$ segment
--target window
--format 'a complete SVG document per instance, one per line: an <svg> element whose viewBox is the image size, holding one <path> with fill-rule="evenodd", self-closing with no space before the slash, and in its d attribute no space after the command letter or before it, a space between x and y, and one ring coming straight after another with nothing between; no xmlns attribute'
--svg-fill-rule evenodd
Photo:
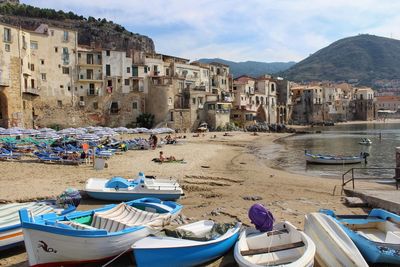
<svg viewBox="0 0 400 267"><path fill-rule="evenodd" d="M62 102L63 101L59 100L57 102L58 107L62 107L63 105L62 106Z"/></svg>
<svg viewBox="0 0 400 267"><path fill-rule="evenodd" d="M64 64L69 64L69 52L67 47L63 47L62 58Z"/></svg>
<svg viewBox="0 0 400 267"><path fill-rule="evenodd" d="M31 79L31 88L35 88L35 80L33 79Z"/></svg>
<svg viewBox="0 0 400 267"><path fill-rule="evenodd" d="M11 42L11 29L9 28L4 28L4 32L3 39L4 42Z"/></svg>
<svg viewBox="0 0 400 267"><path fill-rule="evenodd" d="M31 64L30 67L31 71L34 71L35 70L34 65L35 64Z"/></svg>
<svg viewBox="0 0 400 267"><path fill-rule="evenodd" d="M133 65L132 70L132 76L133 76L137 77L138 75L138 67L134 67Z"/></svg>
<svg viewBox="0 0 400 267"><path fill-rule="evenodd" d="M133 102L132 104L132 108L133 110L137 110L138 108L138 103L137 102Z"/></svg>
<svg viewBox="0 0 400 267"><path fill-rule="evenodd" d="M169 68L166 68L166 76L169 76Z"/></svg>
<svg viewBox="0 0 400 267"><path fill-rule="evenodd" d="M84 97L82 96L80 96L80 101L84 101Z"/></svg>
<svg viewBox="0 0 400 267"><path fill-rule="evenodd" d="M64 85L60 85L60 88L64 88Z"/></svg>
<svg viewBox="0 0 400 267"><path fill-rule="evenodd" d="M112 102L110 109L110 113L113 114L118 114L119 109L118 106L118 102Z"/></svg>
<svg viewBox="0 0 400 267"><path fill-rule="evenodd" d="M87 54L87 64L94 64L94 61L93 54Z"/></svg>
<svg viewBox="0 0 400 267"><path fill-rule="evenodd" d="M99 61L102 59L102 55L101 54L97 54L99 55L97 56Z"/></svg>
<svg viewBox="0 0 400 267"><path fill-rule="evenodd" d="M37 50L38 48L38 42L34 41L31 41L30 44L30 48L34 50Z"/></svg>
<svg viewBox="0 0 400 267"><path fill-rule="evenodd" d="M26 109L26 101L23 101L23 109Z"/></svg>
<svg viewBox="0 0 400 267"><path fill-rule="evenodd" d="M147 73L148 71L148 67L146 66L144 66L144 73Z"/></svg>
<svg viewBox="0 0 400 267"><path fill-rule="evenodd" d="M107 86L112 86L112 80L107 80Z"/></svg>
<svg viewBox="0 0 400 267"><path fill-rule="evenodd" d="M42 81L46 81L46 73L42 73L41 76Z"/></svg>
<svg viewBox="0 0 400 267"><path fill-rule="evenodd" d="M41 61L41 65L44 65L45 62L44 59L39 60Z"/></svg>
<svg viewBox="0 0 400 267"><path fill-rule="evenodd" d="M111 68L109 64L106 64L106 76L111 76Z"/></svg>
<svg viewBox="0 0 400 267"><path fill-rule="evenodd" d="M69 74L69 67L62 67L62 73L65 74Z"/></svg>
<svg viewBox="0 0 400 267"><path fill-rule="evenodd" d="M93 78L93 70L91 69L87 69L86 72L86 77L88 80L92 80Z"/></svg>
<svg viewBox="0 0 400 267"><path fill-rule="evenodd" d="M55 53L58 53L58 47L55 47Z"/></svg>
<svg viewBox="0 0 400 267"><path fill-rule="evenodd" d="M170 121L174 121L174 119L173 112L170 112Z"/></svg>
<svg viewBox="0 0 400 267"><path fill-rule="evenodd" d="M63 40L64 42L68 42L69 39L69 35L68 31L64 31L63 34Z"/></svg>
<svg viewBox="0 0 400 267"><path fill-rule="evenodd" d="M5 44L5 50L6 52L10 52L10 44Z"/></svg>
<svg viewBox="0 0 400 267"><path fill-rule="evenodd" d="M71 87L69 85L67 88L68 91L71 91Z"/></svg>
<svg viewBox="0 0 400 267"><path fill-rule="evenodd" d="M127 73L130 73L130 67L127 67Z"/></svg>
<svg viewBox="0 0 400 267"><path fill-rule="evenodd" d="M89 86L89 95L95 95L95 85L92 83L90 83Z"/></svg>
<svg viewBox="0 0 400 267"><path fill-rule="evenodd" d="M125 81L125 85L128 86L130 85L130 80L128 79L123 80Z"/></svg>
<svg viewBox="0 0 400 267"><path fill-rule="evenodd" d="M98 109L98 102L93 102L93 109Z"/></svg>
<svg viewBox="0 0 400 267"><path fill-rule="evenodd" d="M26 38L24 34L22 37L22 48L25 49L27 48Z"/></svg>
<svg viewBox="0 0 400 267"><path fill-rule="evenodd" d="M78 58L81 58L81 53L78 53Z"/></svg>
<svg viewBox="0 0 400 267"><path fill-rule="evenodd" d="M172 105L172 98L170 96L168 99L168 105Z"/></svg>
<svg viewBox="0 0 400 267"><path fill-rule="evenodd" d="M106 56L110 56L110 50L106 50Z"/></svg>
<svg viewBox="0 0 400 267"><path fill-rule="evenodd" d="M192 104L196 104L196 98L192 98Z"/></svg>

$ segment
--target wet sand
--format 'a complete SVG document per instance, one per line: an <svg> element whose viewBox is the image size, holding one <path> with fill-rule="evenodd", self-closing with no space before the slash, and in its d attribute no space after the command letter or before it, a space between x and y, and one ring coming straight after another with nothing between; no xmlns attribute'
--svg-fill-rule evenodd
<svg viewBox="0 0 400 267"><path fill-rule="evenodd" d="M246 212L253 203L261 203L271 210L277 221L287 220L302 229L305 214L324 208L329 208L343 214L364 214L362 208L349 208L342 204L340 179L327 179L290 173L269 167L265 159L260 159L251 147L272 144L274 140L287 136L289 134L259 133L257 137L250 133L235 132L223 137L223 133L208 133L204 136L195 137L191 134L186 134L187 139L179 139L181 144L164 146L155 150L129 151L120 155L116 155L107 161L109 167L97 172L91 165L74 166L38 163L32 158L25 158L20 162L0 162L1 174L0 200L11 201L23 201L53 197L69 187L84 189L85 182L89 177L109 178L113 176L135 177L140 170L147 175L154 175L158 177L173 177L178 179L186 195L178 201L184 206L182 213L192 220L212 219L221 222L240 220L246 225L251 225ZM23 249L13 249L1 253L0 266L27 266L27 256ZM166 156L174 155L178 159L183 158L187 163L156 163L151 160L158 156L161 149ZM232 259L231 255L212 264L214 266L228 266ZM80 209L89 209L103 202L85 201ZM357 182L358 188L369 187L367 188L383 187L376 184ZM336 194L332 194L336 185ZM255 201L250 199L260 199Z"/></svg>

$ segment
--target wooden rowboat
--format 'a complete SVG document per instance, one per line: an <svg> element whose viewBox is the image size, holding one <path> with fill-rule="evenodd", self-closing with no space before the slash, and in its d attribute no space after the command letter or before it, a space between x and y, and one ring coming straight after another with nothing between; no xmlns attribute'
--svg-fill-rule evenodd
<svg viewBox="0 0 400 267"><path fill-rule="evenodd" d="M331 164L335 165L346 164L357 164L362 162L363 161L367 162L366 161L368 154L366 153L361 152L360 155L352 156L347 156L329 155L313 154L306 151L305 152L306 163L321 164Z"/></svg>
<svg viewBox="0 0 400 267"><path fill-rule="evenodd" d="M235 246L234 253L235 259L239 266L250 266L254 267L259 266L283 266L292 267L313 266L315 253L316 249L313 241L304 233L295 228L291 223L286 221L274 225L273 231L267 232L260 232L257 230L250 228L242 232L238 241Z"/></svg>

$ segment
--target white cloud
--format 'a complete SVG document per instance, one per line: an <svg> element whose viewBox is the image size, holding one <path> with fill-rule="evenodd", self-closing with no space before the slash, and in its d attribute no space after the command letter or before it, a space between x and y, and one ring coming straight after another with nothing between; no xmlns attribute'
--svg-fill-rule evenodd
<svg viewBox="0 0 400 267"><path fill-rule="evenodd" d="M37 6L60 9L98 18L103 17L121 24L130 30L151 37L155 42L156 47L159 52L194 59L205 57L219 57L239 61L253 60L262 61L283 61L294 60L299 61L323 47L339 39L360 33L367 33L400 38L400 28L396 27L400 22L398 11L400 7L400 1L382 0L339 0L331 1L309 0L249 0L245 1L235 0L181 0L123 1L101 0L92 1L70 0L36 0L23 0L22 2Z"/></svg>

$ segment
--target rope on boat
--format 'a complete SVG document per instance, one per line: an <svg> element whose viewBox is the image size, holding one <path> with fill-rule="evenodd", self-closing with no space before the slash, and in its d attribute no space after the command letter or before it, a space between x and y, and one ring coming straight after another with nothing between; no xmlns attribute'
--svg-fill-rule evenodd
<svg viewBox="0 0 400 267"><path fill-rule="evenodd" d="M132 248L130 246L129 248L119 254L115 257L113 258L109 261L103 265L102 266L102 267L106 267L107 266L113 262L121 256L127 252Z"/></svg>

